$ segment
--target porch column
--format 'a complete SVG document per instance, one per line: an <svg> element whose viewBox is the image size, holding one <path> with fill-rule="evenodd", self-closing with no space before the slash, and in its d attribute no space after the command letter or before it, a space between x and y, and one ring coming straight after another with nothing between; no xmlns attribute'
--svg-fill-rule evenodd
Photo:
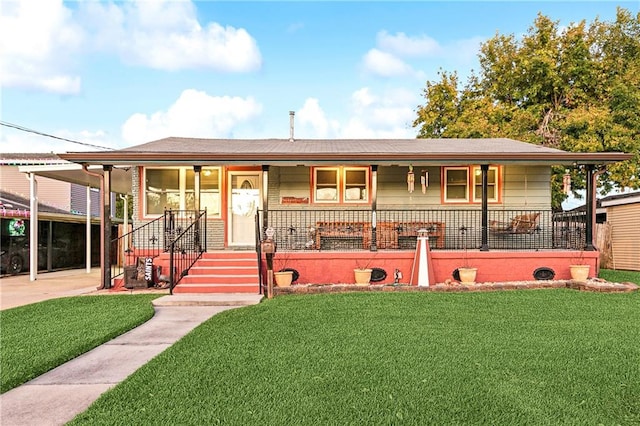
<svg viewBox="0 0 640 426"><path fill-rule="evenodd" d="M201 179L201 174L202 166L195 165L193 166L194 172L194 208L198 213L200 210L200 201Z"/></svg>
<svg viewBox="0 0 640 426"><path fill-rule="evenodd" d="M489 251L488 240L488 174L489 164L481 164L482 190L482 196L481 219L481 244L480 251ZM476 190L472 187L472 191Z"/></svg>
<svg viewBox="0 0 640 426"><path fill-rule="evenodd" d="M33 173L28 173L28 178L30 182L30 232L29 251L30 255L29 259L30 267L30 281L37 281L38 263L38 215L38 196L36 175Z"/></svg>
<svg viewBox="0 0 640 426"><path fill-rule="evenodd" d="M595 182L594 167L593 165L587 165L586 168L586 212L585 235L585 244L584 251L595 251L596 249L593 243L594 206L596 187Z"/></svg>
<svg viewBox="0 0 640 426"><path fill-rule="evenodd" d="M111 177L112 165L103 165L102 200L103 205L101 214L102 218L102 225L101 248L102 255L101 262L101 281L102 283L100 289L107 289L111 288Z"/></svg>
<svg viewBox="0 0 640 426"><path fill-rule="evenodd" d="M371 183L372 203L372 229L371 242L370 251L377 251L377 173L378 165L371 165L372 175Z"/></svg>
<svg viewBox="0 0 640 426"><path fill-rule="evenodd" d="M199 217L200 211L200 205L201 177L202 166L198 165L193 165L194 173L194 205L195 213L194 218ZM194 223L195 239L195 243L199 250L202 250L202 245L200 239L200 220L198 220Z"/></svg>
<svg viewBox="0 0 640 426"><path fill-rule="evenodd" d="M262 187L262 197L263 217L263 221L261 231L262 233L268 226L268 196L269 176L268 178L269 172L269 165L262 165L262 176L263 180ZM258 222L258 227L260 225ZM259 216L258 219L259 222Z"/></svg>
<svg viewBox="0 0 640 426"><path fill-rule="evenodd" d="M85 265L87 274L91 272L91 186L87 184L86 189L86 212L85 243ZM126 203L125 205L125 213L126 211Z"/></svg>

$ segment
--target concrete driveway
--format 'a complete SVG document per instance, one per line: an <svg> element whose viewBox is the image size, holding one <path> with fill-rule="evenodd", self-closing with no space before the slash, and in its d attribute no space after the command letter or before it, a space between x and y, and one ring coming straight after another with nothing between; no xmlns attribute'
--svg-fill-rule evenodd
<svg viewBox="0 0 640 426"><path fill-rule="evenodd" d="M13 276L7 276L0 278L0 310L6 309L42 301L50 299L97 292L97 288L100 286L101 278L100 268L93 268L89 274L83 269L78 269L38 274L36 281L30 281L30 274Z"/></svg>

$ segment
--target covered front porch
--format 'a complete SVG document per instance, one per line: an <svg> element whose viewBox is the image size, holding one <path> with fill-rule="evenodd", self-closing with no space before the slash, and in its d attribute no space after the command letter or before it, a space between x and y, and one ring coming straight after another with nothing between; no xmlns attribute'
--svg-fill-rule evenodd
<svg viewBox="0 0 640 426"><path fill-rule="evenodd" d="M463 267L478 268L476 281L481 282L570 279L569 265L578 262L590 265L592 277L596 274L599 266L599 252L585 250L591 226L585 213L554 213L549 210L488 210L484 215L481 209L431 210L293 210L260 211L257 217L258 230L272 229L276 248L273 258L273 270L294 269L298 274L297 284L327 284L354 283L354 269L363 267L383 269L384 277L375 284L418 284L419 255L417 251L419 232L428 238L429 275L431 284L459 280L457 269ZM262 231L256 236L259 242L268 237ZM487 225L483 226L484 217Z"/></svg>

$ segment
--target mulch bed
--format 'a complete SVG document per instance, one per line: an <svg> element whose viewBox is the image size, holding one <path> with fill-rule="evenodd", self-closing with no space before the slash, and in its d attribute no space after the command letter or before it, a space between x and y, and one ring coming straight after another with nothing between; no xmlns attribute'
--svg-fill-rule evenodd
<svg viewBox="0 0 640 426"><path fill-rule="evenodd" d="M374 292L378 291L387 292L401 291L408 292L422 291L435 292L467 292L535 289L568 288L583 291L614 293L624 293L638 291L638 285L629 282L625 283L615 283L596 278L582 282L571 280L503 282L490 282L470 284L462 284L456 281L448 281L444 283L439 283L426 287L420 287L413 285L402 284L370 285L340 284L295 284L288 287L274 287L274 295L295 294L304 294L350 292Z"/></svg>

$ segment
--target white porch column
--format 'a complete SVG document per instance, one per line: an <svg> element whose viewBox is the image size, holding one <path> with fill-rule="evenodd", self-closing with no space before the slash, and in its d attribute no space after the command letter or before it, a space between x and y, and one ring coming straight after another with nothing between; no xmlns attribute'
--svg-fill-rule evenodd
<svg viewBox="0 0 640 426"><path fill-rule="evenodd" d="M38 204L37 183L36 176L34 173L28 173L28 178L30 181L30 240L29 244L30 252L30 281L34 281L37 280L38 265Z"/></svg>

